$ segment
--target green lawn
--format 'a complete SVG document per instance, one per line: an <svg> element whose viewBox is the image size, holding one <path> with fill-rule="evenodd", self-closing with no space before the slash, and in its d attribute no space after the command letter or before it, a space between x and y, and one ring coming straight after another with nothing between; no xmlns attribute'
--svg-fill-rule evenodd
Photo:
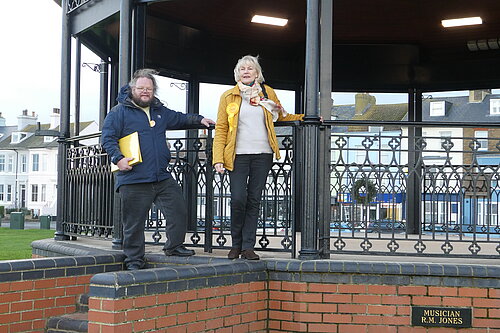
<svg viewBox="0 0 500 333"><path fill-rule="evenodd" d="M23 259L31 258L32 256L31 242L35 240L51 238L54 236L54 230L40 229L35 229L19 230L7 228L0 228L0 260Z"/></svg>

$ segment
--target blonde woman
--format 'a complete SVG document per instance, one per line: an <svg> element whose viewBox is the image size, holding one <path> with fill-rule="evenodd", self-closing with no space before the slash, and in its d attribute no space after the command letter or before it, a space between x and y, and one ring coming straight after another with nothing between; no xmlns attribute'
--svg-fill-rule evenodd
<svg viewBox="0 0 500 333"><path fill-rule="evenodd" d="M228 169L230 180L231 202L231 227L232 247L228 254L228 259L235 259L240 257L250 260L258 260L259 256L254 251L256 240L257 223L261 198L268 174L272 166L273 154L280 159L278 143L274 127L274 121L286 121L301 120L303 115L288 114L282 107L273 89L263 83L264 79L258 57L247 55L239 59L234 69L234 77L237 84L231 89L223 93L220 99L213 149L213 164L217 173L223 173Z"/></svg>

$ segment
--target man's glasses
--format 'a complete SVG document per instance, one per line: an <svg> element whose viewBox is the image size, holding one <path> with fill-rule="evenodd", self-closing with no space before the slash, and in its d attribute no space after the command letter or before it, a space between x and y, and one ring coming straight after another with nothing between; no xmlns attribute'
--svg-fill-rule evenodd
<svg viewBox="0 0 500 333"><path fill-rule="evenodd" d="M135 87L135 89L142 92L143 91L149 92L147 93L153 92L153 88L145 87Z"/></svg>

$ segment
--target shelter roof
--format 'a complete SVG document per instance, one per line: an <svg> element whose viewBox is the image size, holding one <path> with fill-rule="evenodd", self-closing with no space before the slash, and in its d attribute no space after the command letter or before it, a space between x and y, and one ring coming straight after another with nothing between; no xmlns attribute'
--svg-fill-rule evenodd
<svg viewBox="0 0 500 333"><path fill-rule="evenodd" d="M416 1L386 0L335 0L333 11L333 91L407 92L411 87L427 91L435 91L500 87L500 49L497 44L500 33L500 0L457 0L451 1L422 0ZM237 59L245 54L260 54L266 78L273 87L299 90L304 80L307 0L255 0L251 1L211 0L137 0L139 24L144 23L144 39L135 44L145 50L134 51L138 64L159 69L165 74L182 78L195 78L205 82L229 84L233 82L232 69ZM119 31L119 12L81 30L79 36L86 45L105 57L118 58ZM442 28L441 19L480 16L483 20L483 25L452 28ZM254 13L288 18L288 24L282 28L249 23ZM80 15L85 10L99 10L97 3L117 3L115 0L91 0L79 11L75 11L72 15ZM486 46L486 50L471 51L467 45L479 45L492 40L491 47Z"/></svg>

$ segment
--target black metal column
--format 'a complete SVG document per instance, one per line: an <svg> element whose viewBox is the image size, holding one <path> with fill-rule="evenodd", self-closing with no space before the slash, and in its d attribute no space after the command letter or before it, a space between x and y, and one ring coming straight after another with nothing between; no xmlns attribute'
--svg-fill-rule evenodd
<svg viewBox="0 0 500 333"><path fill-rule="evenodd" d="M100 68L100 91L99 114L99 129L102 130L103 123L105 118L108 111L108 103L109 87L108 89L109 81L109 70L108 72L109 65L106 60L101 59Z"/></svg>
<svg viewBox="0 0 500 333"><path fill-rule="evenodd" d="M80 132L80 112L81 100L80 96L81 90L81 42L79 37L76 37L75 58L75 62L74 66L75 72L75 97L74 101L75 105L75 120L74 118L75 124L75 131L74 136L78 136Z"/></svg>
<svg viewBox="0 0 500 333"><path fill-rule="evenodd" d="M110 73L111 71L110 80L111 80L110 85L110 94L109 106L110 108L116 105L117 103L116 99L120 88L118 78L119 74L119 67L117 62L113 60L111 60L110 67L111 68Z"/></svg>
<svg viewBox="0 0 500 333"><path fill-rule="evenodd" d="M410 127L408 130L408 145L409 149L408 156L408 161L409 173L407 183L407 196L406 200L407 206L407 234L419 234L421 223L421 212L422 190L421 184L422 170L422 154L421 147L422 127ZM422 92L418 90L412 89L409 92L409 105L408 120L422 122Z"/></svg>
<svg viewBox="0 0 500 333"><path fill-rule="evenodd" d="M68 240L70 237L64 234L63 225L66 213L64 204L65 192L66 160L66 146L67 144L65 139L69 137L70 111L71 68L71 40L69 16L68 15L68 0L62 0L61 4L62 8L62 34L61 57L61 84L60 117L60 132L58 142L58 162L57 185L57 211L56 230L54 238L57 240Z"/></svg>
<svg viewBox="0 0 500 333"><path fill-rule="evenodd" d="M187 138L186 142L187 146L187 162L190 167L186 177L183 189L187 205L188 230L196 231L197 225L197 185L199 180L197 178L198 170L196 161L198 157L198 150L195 145L195 143L198 138L198 129L193 129L191 130L187 130ZM187 86L187 112L191 114L199 114L199 97L200 85L199 80L195 77L191 77ZM207 161L207 173L212 171L211 162ZM207 183L207 187L212 185Z"/></svg>
<svg viewBox="0 0 500 333"><path fill-rule="evenodd" d="M330 258L330 230L331 208L330 179L330 169L331 157L330 151L331 143L330 126L322 126L319 131L318 162L318 175L319 179L318 186L318 202L320 242L319 246L321 258ZM324 120L330 120L333 103L331 95L332 87L332 68L333 20L333 0L321 0L320 29L320 114Z"/></svg>
<svg viewBox="0 0 500 333"><path fill-rule="evenodd" d="M138 4L134 10L134 34L132 46L133 50L133 57L132 62L134 71L141 68L145 67L146 36L146 14L147 8L146 4Z"/></svg>
<svg viewBox="0 0 500 333"><path fill-rule="evenodd" d="M303 221L301 237L301 248L298 255L300 259L319 259L318 242L318 159L319 119L319 103L318 99L319 83L319 0L307 0L306 42L305 95L305 113L303 129L303 153L301 157L303 158L302 168L298 170L302 177L303 181L302 187L304 188L303 215Z"/></svg>
<svg viewBox="0 0 500 333"><path fill-rule="evenodd" d="M118 79L120 87L128 83L131 77L131 47L132 43L131 38L132 16L132 0L121 0L120 7L120 24L119 47L119 79Z"/></svg>

